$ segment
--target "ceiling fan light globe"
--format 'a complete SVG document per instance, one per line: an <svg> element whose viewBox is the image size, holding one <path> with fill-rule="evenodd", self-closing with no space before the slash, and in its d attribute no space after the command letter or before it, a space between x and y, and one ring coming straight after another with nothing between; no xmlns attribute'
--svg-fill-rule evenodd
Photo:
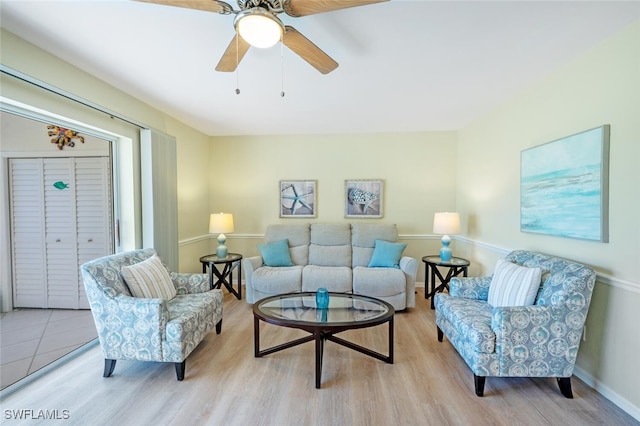
<svg viewBox="0 0 640 426"><path fill-rule="evenodd" d="M235 28L239 35L248 43L253 47L262 48L268 48L273 46L281 40L284 29L282 22L276 17L262 8L254 8L238 14L235 20Z"/></svg>

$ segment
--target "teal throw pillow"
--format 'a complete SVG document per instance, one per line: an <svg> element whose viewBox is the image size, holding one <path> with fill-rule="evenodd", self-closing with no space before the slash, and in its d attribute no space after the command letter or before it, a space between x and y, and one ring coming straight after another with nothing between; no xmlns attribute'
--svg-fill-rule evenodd
<svg viewBox="0 0 640 426"><path fill-rule="evenodd" d="M278 241L257 246L261 254L263 261L266 266L278 267L279 266L293 266L290 255L288 243L287 239Z"/></svg>
<svg viewBox="0 0 640 426"><path fill-rule="evenodd" d="M371 267L378 267L399 268L399 263L407 244L401 243L394 243L382 240L375 240L375 248L370 262L368 266Z"/></svg>

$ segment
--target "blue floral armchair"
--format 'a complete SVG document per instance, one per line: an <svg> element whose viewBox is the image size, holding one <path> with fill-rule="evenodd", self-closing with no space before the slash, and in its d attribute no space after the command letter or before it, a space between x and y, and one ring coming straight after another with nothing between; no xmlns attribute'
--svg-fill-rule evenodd
<svg viewBox="0 0 640 426"><path fill-rule="evenodd" d="M486 376L509 377L556 377L561 393L568 398L573 398L570 380L573 371L596 278L595 271L581 264L560 258L527 251L512 251L505 259L510 262L527 267L538 267L542 269L542 281L533 306L493 307L487 302L492 277L472 278L453 278L450 283L450 294L435 294L435 316L439 342L446 336L468 365L474 374L476 396L483 396Z"/></svg>
<svg viewBox="0 0 640 426"><path fill-rule="evenodd" d="M156 253L154 249L142 249L108 256L85 263L81 267L82 276L105 360L104 377L109 377L114 371L116 360L136 360L174 363L178 381L184 380L186 358L204 338L207 333L215 327L217 333L221 333L223 302L223 295L220 289L210 290L208 275L202 274L169 273L178 294L170 300L155 298L134 298L121 275L122 268L148 259Z"/></svg>

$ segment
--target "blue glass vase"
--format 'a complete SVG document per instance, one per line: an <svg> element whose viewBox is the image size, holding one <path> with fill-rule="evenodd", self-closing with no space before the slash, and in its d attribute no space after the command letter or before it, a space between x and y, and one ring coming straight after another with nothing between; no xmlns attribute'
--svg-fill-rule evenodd
<svg viewBox="0 0 640 426"><path fill-rule="evenodd" d="M327 321L328 313L328 309L317 309L316 312L316 320L317 322L326 323Z"/></svg>
<svg viewBox="0 0 640 426"><path fill-rule="evenodd" d="M325 288L319 288L316 293L316 305L318 309L327 309L329 305L329 293L327 289Z"/></svg>

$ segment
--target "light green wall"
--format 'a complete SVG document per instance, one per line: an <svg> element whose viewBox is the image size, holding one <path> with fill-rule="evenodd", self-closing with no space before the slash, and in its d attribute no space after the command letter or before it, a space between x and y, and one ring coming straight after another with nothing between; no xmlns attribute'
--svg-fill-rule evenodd
<svg viewBox="0 0 640 426"><path fill-rule="evenodd" d="M499 250L519 248L542 251L584 262L596 268L600 273L587 322L586 340L581 347L577 364L583 376L604 393L613 395L621 405L631 404L637 417L640 412L640 370L637 363L640 346L640 223L640 52L640 21L567 65L511 101L459 132L457 207L467 228L467 237L475 243L466 248L478 268L490 273ZM611 124L610 147L610 240L608 244L524 233L519 230L520 206L520 150L535 146L604 124Z"/></svg>
<svg viewBox="0 0 640 426"><path fill-rule="evenodd" d="M208 234L209 194L209 153L211 149L210 137L188 127L176 120L167 117L166 124L166 132L173 135L177 135L177 159L178 169L177 173L178 201L178 237L180 242L179 253L179 268L181 272L201 272L201 265L198 260L200 256L208 253Z"/></svg>
<svg viewBox="0 0 640 426"><path fill-rule="evenodd" d="M89 135L82 134L84 142L81 143L79 139L73 139L75 147L64 146L61 151L56 144L50 142L53 137L48 136L49 129L47 123L26 118L0 111L0 121L2 125L0 129L0 152L22 153L27 152L36 152L40 155L51 157L65 157L91 155L110 156L109 142Z"/></svg>
<svg viewBox="0 0 640 426"><path fill-rule="evenodd" d="M430 238L434 212L455 209L456 132L424 132L414 133L323 135L251 136L213 138L210 161L210 212L229 212L234 214L235 232L228 235L228 248L248 256L257 254L256 248L267 225L272 223L372 221L397 224L399 232L408 244L407 253L417 258L437 251L439 244L437 239ZM345 183L346 179L380 179L384 181L383 219L345 219ZM317 215L315 219L279 218L279 180L317 180ZM214 249L217 243L213 239L210 248ZM419 279L424 275L421 268Z"/></svg>

